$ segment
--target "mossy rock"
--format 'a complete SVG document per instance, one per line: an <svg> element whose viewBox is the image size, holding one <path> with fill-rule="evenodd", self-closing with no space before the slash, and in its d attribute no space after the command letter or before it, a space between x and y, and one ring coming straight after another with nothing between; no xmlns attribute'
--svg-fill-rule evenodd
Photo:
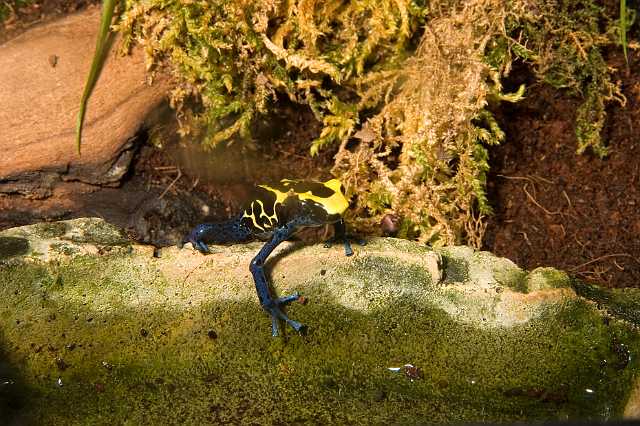
<svg viewBox="0 0 640 426"><path fill-rule="evenodd" d="M153 247L129 244L117 229L98 219L77 219L43 233L41 224L0 232L0 359L0 419L26 424L331 423L403 424L522 421L557 419L607 419L636 414L640 393L636 384L640 338L628 312L638 307L636 296L607 310L606 301L595 302L576 294L573 283L563 273L545 268L528 274L509 261L459 246L436 251L412 242L375 238L348 259L341 248L285 243L267 263L275 290L282 295L298 290L308 298L308 304L293 303L288 309L289 316L310 326L306 337L287 331L284 336L271 338L269 317L260 309L247 265L260 246L259 242L216 248L207 257L191 249L165 248L155 257ZM19 249L3 247L6 238L20 239Z"/></svg>

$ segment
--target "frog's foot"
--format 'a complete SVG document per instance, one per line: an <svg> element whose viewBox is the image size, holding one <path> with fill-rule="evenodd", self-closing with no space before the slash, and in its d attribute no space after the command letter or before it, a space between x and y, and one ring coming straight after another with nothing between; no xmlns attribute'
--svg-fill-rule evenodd
<svg viewBox="0 0 640 426"><path fill-rule="evenodd" d="M307 326L294 320L289 319L286 314L284 314L280 308L281 305L285 305L293 301L300 299L300 296L297 292L291 295L279 298L274 301L265 304L263 307L271 316L272 322L272 336L277 337L279 334L279 320L284 321L300 334L306 334Z"/></svg>
<svg viewBox="0 0 640 426"><path fill-rule="evenodd" d="M194 247L195 248L199 251L204 254L210 253L210 250L208 246L202 241L197 241L194 243L192 243Z"/></svg>
<svg viewBox="0 0 640 426"><path fill-rule="evenodd" d="M204 254L206 254L210 253L210 250L206 243L200 240L186 240L188 241L183 241L182 244L183 245L188 242L191 242L193 248Z"/></svg>
<svg viewBox="0 0 640 426"><path fill-rule="evenodd" d="M366 241L364 239L351 235L346 235L344 236L335 236L329 239L324 242L324 248L330 248L334 243L341 242L344 246L345 252L345 256L352 256L354 252L353 252L350 241L355 241L362 246L366 245Z"/></svg>
<svg viewBox="0 0 640 426"><path fill-rule="evenodd" d="M183 238L181 242L177 245L181 250L186 243L191 243L194 249L199 251L204 254L210 253L210 249L205 242L197 238L193 234L189 234Z"/></svg>

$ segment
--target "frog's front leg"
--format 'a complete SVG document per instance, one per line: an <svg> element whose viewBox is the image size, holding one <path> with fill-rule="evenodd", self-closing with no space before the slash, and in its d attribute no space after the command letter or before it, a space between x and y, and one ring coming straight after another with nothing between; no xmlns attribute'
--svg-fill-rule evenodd
<svg viewBox="0 0 640 426"><path fill-rule="evenodd" d="M235 218L226 222L216 223L204 223L196 226L184 237L179 245L180 248L186 243L190 242L194 248L204 254L209 253L210 251L207 243L219 243L240 242L245 241L251 237L251 230L242 223L241 218Z"/></svg>
<svg viewBox="0 0 640 426"><path fill-rule="evenodd" d="M324 247L328 248L331 247L333 243L338 242L342 242L344 246L346 256L353 256L353 251L351 246L350 239L356 239L360 245L365 245L366 243L363 239L359 239L347 234L346 231L346 226L343 219L341 219L334 224L334 236L328 240L324 242Z"/></svg>
<svg viewBox="0 0 640 426"><path fill-rule="evenodd" d="M261 249L251 262L250 269L253 277L261 307L271 315L272 323L272 335L276 337L279 333L278 320L283 320L288 324L297 332L302 333L306 330L306 326L296 321L290 319L281 311L280 306L286 304L299 298L299 293L276 299L273 298L269 289L269 285L264 272L264 264L267 258L280 243L291 237L296 229L294 222L288 224L275 230L272 237Z"/></svg>

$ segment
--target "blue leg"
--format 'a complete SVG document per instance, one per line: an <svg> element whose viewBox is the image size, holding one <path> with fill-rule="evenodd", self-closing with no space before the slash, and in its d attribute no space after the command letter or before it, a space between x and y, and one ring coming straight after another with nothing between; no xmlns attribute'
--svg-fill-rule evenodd
<svg viewBox="0 0 640 426"><path fill-rule="evenodd" d="M207 243L218 243L241 242L250 239L251 235L251 230L244 225L240 216L226 222L216 223L205 223L195 226L182 240L178 245L181 249L186 242L191 242L192 246L203 254L210 253Z"/></svg>
<svg viewBox="0 0 640 426"><path fill-rule="evenodd" d="M250 266L250 270L253 276L259 300L262 307L266 311L271 315L272 323L272 335L276 337L279 333L278 324L278 320L282 320L291 326L297 332L302 333L306 330L306 326L296 321L290 319L284 314L280 308L281 305L288 303L299 298L298 293L273 300L264 271L264 264L267 258L278 245L290 237L295 232L295 224L290 223L278 229L274 232L272 238L261 249L251 262Z"/></svg>
<svg viewBox="0 0 640 426"><path fill-rule="evenodd" d="M353 256L353 251L350 243L350 239L356 239L352 236L348 235L346 232L346 227L344 221L342 219L334 224L334 237L324 242L324 247L328 248L332 246L332 244L339 241L343 243L345 251L346 256ZM365 240L361 239L357 239L358 242L361 246L366 244Z"/></svg>

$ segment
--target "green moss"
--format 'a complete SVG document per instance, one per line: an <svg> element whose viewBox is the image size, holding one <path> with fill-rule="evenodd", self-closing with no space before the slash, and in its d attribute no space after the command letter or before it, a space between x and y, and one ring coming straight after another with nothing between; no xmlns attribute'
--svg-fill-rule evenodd
<svg viewBox="0 0 640 426"><path fill-rule="evenodd" d="M8 259L9 258L26 254L29 250L29 241L23 238L15 237L4 236L0 238L0 260Z"/></svg>
<svg viewBox="0 0 640 426"><path fill-rule="evenodd" d="M340 276L353 277L357 277L360 288L364 293L370 293L374 292L373 286L383 277L382 281L388 284L403 289L419 288L425 291L433 287L434 282L433 278L423 266L411 263L405 263L400 260L385 256L380 256L370 255L365 257L357 258L342 267L336 274L338 280ZM345 291L351 291L353 290L345 287Z"/></svg>
<svg viewBox="0 0 640 426"><path fill-rule="evenodd" d="M406 253L420 255L425 255L434 251L431 247L421 244L417 244L413 241L397 238L389 238L375 238L368 241L366 239L364 248L370 247L377 249L396 251L403 253Z"/></svg>
<svg viewBox="0 0 640 426"><path fill-rule="evenodd" d="M518 268L518 269L506 270L502 273L497 274L496 281L500 284L510 288L518 292L525 293L530 291L527 284L527 272Z"/></svg>
<svg viewBox="0 0 640 426"><path fill-rule="evenodd" d="M67 238L75 243L94 243L102 245L114 246L129 245L130 241L122 230L115 226L98 219L83 219L77 228L79 232L74 233Z"/></svg>
<svg viewBox="0 0 640 426"><path fill-rule="evenodd" d="M530 272L529 277L529 291L535 291L550 288L571 288L571 281L568 275L563 271L549 267L539 267Z"/></svg>
<svg viewBox="0 0 640 426"><path fill-rule="evenodd" d="M451 255L446 252L442 252L443 280L444 283L464 282L469 278L469 265L467 260Z"/></svg>
<svg viewBox="0 0 640 426"><path fill-rule="evenodd" d="M0 25L4 24L4 21L14 14L19 9L34 3L34 0L7 0L0 3Z"/></svg>
<svg viewBox="0 0 640 426"><path fill-rule="evenodd" d="M628 321L636 326L640 326L640 290L635 288L617 289L608 289L586 283L576 279L572 279L571 284L577 294L588 299L598 303L599 306L609 311L613 316Z"/></svg>
<svg viewBox="0 0 640 426"><path fill-rule="evenodd" d="M68 256L71 256L79 253L79 251L77 247L73 245L61 242L59 243L52 243L50 247L50 249L57 253Z"/></svg>
<svg viewBox="0 0 640 426"><path fill-rule="evenodd" d="M590 148L597 156L604 157L608 152L601 135L606 116L605 105L613 101L624 104L625 100L620 91L619 83L613 80L612 73L603 56L604 51L617 43L616 37L617 25L616 18L607 12L601 2L590 0L577 0L579 1L537 2L535 12L526 11L508 16L506 26L509 35L518 39L495 44L489 56L497 64L502 61L502 66L511 62L512 58L505 45L511 46L511 53L524 59L532 65L539 79L557 89L565 90L583 101L577 110L575 133L578 141L577 153L581 153Z"/></svg>
<svg viewBox="0 0 640 426"><path fill-rule="evenodd" d="M30 228L35 235L39 237L44 239L51 238L55 238L63 236L66 232L67 228L65 222L58 222L46 223L42 223L34 224Z"/></svg>
<svg viewBox="0 0 640 426"><path fill-rule="evenodd" d="M623 358L640 347L639 335L621 320L603 318L590 302L579 299L566 299L529 321L510 327L490 327L464 322L440 308L434 295L441 291L421 264L421 246L411 255L399 249L410 242L376 240L350 259L342 258L322 276L315 268L323 266L313 248L306 248L298 260L294 251L270 266L274 287L287 292L299 281L310 303L287 306L289 316L310 326L308 336L293 335L288 329L283 338L271 338L269 317L260 309L249 275L229 273L214 263L201 266L212 270L182 281L169 280L162 272L167 265L194 260L188 253L174 251L172 256L140 259L134 254L116 253L96 257L78 256L47 264L27 263L0 267L0 368L12 368L17 394L10 400L0 385L0 410L19 398L21 406L5 412L29 424L90 424L295 423L368 424L467 423L480 420L496 422L619 418L639 367L637 359ZM388 369L410 363L422 369L422 378L413 381ZM460 277L472 272L461 256L445 255L454 262L445 268ZM282 277L283 266L306 272L292 280ZM229 249L229 256L240 256L256 246Z"/></svg>
<svg viewBox="0 0 640 426"><path fill-rule="evenodd" d="M224 304L210 304L180 312L153 309L140 311L119 310L114 314L81 311L73 316L61 314L53 305L39 315L39 337L23 325L21 341L12 340L13 358L27 354L28 387L38 391L28 396L27 418L35 421L91 424L125 419L131 422L252 422L415 423L428 418L432 423L472 421L482 418L497 421L596 418L621 412L634 366L620 370L601 366L603 360L614 360L608 335L612 328L628 346L638 342L617 325L604 326L583 303L569 306L559 320L548 316L524 327L492 334L455 323L443 313L431 312L405 298L391 308L363 314L323 302L290 309L290 314L315 325L307 337L290 336L288 340L272 339L268 332L268 320L253 301ZM413 382L386 369L409 362L421 368L424 378ZM54 358L62 358L69 367L59 370ZM32 345L56 348L35 353ZM214 329L218 337L214 340L207 336L207 330ZM45 321L52 311L57 313L55 320ZM19 328L5 323L4 329ZM63 387L54 385L60 377Z"/></svg>

